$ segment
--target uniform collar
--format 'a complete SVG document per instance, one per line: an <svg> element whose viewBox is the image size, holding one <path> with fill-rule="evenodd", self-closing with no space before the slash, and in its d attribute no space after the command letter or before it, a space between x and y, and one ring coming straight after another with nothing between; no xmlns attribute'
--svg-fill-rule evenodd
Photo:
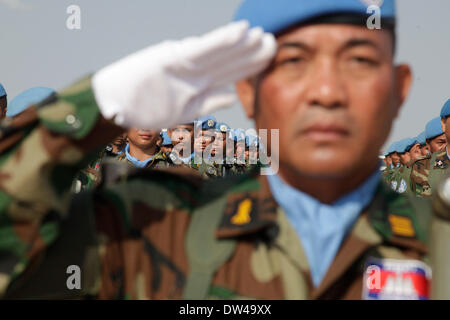
<svg viewBox="0 0 450 320"><path fill-rule="evenodd" d="M147 159L142 161L130 155L129 150L129 144L127 144L125 148L125 155L128 161L130 162L135 166L140 168L144 168L153 160L153 156Z"/></svg>
<svg viewBox="0 0 450 320"><path fill-rule="evenodd" d="M279 205L275 200L271 192L267 177L258 174L258 170L254 168L247 174L242 175L234 190L228 193L222 220L216 230L216 238L234 238L254 234L259 234L261 238L271 241L276 239L279 229L276 222ZM369 205L362 211L366 213L369 223L385 241L413 248L422 252L427 252L424 242L428 236L426 231L418 227L420 219L414 210L412 204L408 198L395 192L380 178L373 198ZM391 225L399 221L406 221L413 229L411 234L395 233L402 228L397 229ZM424 211L423 216L428 214Z"/></svg>

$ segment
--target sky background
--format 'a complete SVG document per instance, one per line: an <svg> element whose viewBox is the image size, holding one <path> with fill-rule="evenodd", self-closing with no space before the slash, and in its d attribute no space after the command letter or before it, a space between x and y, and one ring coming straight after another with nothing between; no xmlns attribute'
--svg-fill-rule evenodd
<svg viewBox="0 0 450 320"><path fill-rule="evenodd" d="M198 35L229 22L241 0L41 0L0 0L0 81L5 87L10 99L29 87L44 86L61 89L78 79L132 52L167 39L177 39L191 35ZM385 147L391 142L406 137L413 137L423 131L427 121L438 115L443 104L450 96L450 0L397 0L398 20L398 47L396 61L409 63L413 68L414 80L410 95L395 123ZM233 127L248 128L253 127L253 122L247 119L240 106L236 105L230 108L216 112L215 117ZM81 8L81 30L70 30L66 28L67 7L74 4Z"/></svg>

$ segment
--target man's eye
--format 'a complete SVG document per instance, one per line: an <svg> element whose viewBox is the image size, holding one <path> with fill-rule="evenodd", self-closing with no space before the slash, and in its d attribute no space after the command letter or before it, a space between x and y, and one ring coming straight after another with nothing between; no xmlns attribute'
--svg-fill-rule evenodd
<svg viewBox="0 0 450 320"><path fill-rule="evenodd" d="M302 62L304 59L300 57L294 57L290 58L287 58L282 60L277 64L280 65L294 64Z"/></svg>
<svg viewBox="0 0 450 320"><path fill-rule="evenodd" d="M352 58L353 61L358 63L360 64L364 64L370 66L374 66L378 65L378 61L375 60L370 58L359 56L357 56Z"/></svg>

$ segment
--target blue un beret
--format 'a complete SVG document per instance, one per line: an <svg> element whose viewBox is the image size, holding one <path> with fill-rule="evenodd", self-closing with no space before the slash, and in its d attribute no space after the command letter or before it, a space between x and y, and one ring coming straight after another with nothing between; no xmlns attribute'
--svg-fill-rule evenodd
<svg viewBox="0 0 450 320"><path fill-rule="evenodd" d="M25 110L32 105L39 103L53 94L56 93L53 89L45 87L33 87L21 93L13 99L9 104L7 110L6 117L12 117L20 113Z"/></svg>
<svg viewBox="0 0 450 320"><path fill-rule="evenodd" d="M3 96L7 96L6 91L1 83L0 84L0 98L5 97Z"/></svg>
<svg viewBox="0 0 450 320"><path fill-rule="evenodd" d="M206 115L208 116L199 117L201 118L196 119L196 126L200 126L202 130L214 129L216 128L216 124L217 122L215 117L210 115Z"/></svg>
<svg viewBox="0 0 450 320"><path fill-rule="evenodd" d="M440 117L436 117L428 122L426 126L425 132L426 134L426 139L432 139L438 136L443 134L443 133L441 125L441 119Z"/></svg>
<svg viewBox="0 0 450 320"><path fill-rule="evenodd" d="M450 99L448 99L446 103L444 105L441 110L440 116L441 118L445 117L450 116Z"/></svg>
<svg viewBox="0 0 450 320"><path fill-rule="evenodd" d="M226 123L222 122L221 123L217 123L216 125L216 129L223 133L225 133L231 129Z"/></svg>
<svg viewBox="0 0 450 320"><path fill-rule="evenodd" d="M421 133L415 138L418 143L423 146L424 145L426 144L426 134L424 130L422 133Z"/></svg>
<svg viewBox="0 0 450 320"><path fill-rule="evenodd" d="M398 153L404 153L409 151L417 142L415 139L409 138L405 138L400 141L398 145Z"/></svg>
<svg viewBox="0 0 450 320"><path fill-rule="evenodd" d="M394 142L390 144L386 151L385 156L389 155L397 151L395 151L395 150L397 142Z"/></svg>
<svg viewBox="0 0 450 320"><path fill-rule="evenodd" d="M162 131L160 134L161 138L162 136L162 141L161 145L163 146L172 145L172 141L167 132L168 131Z"/></svg>
<svg viewBox="0 0 450 320"><path fill-rule="evenodd" d="M249 21L251 27L257 26L262 27L265 32L276 34L289 28L316 18L328 15L341 14L339 13L369 16L367 12L368 7L373 3L375 4L381 1L365 0L244 0L234 16L233 21L245 20ZM390 18L395 19L395 0L384 0L380 10L381 18Z"/></svg>

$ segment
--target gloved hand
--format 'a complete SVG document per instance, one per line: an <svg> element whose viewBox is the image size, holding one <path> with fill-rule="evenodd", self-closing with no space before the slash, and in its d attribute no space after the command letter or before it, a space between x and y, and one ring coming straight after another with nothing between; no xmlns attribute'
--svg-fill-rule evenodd
<svg viewBox="0 0 450 320"><path fill-rule="evenodd" d="M157 129L191 121L200 116L205 115L235 102L237 97L230 84L260 72L269 64L276 51L276 41L272 34L264 33L261 28L249 28L248 22L242 21L232 23L199 37L193 37L178 41L166 41L134 53L102 69L94 75L92 82L95 97L101 112L106 119L114 118L115 123L124 127L152 128Z"/></svg>

